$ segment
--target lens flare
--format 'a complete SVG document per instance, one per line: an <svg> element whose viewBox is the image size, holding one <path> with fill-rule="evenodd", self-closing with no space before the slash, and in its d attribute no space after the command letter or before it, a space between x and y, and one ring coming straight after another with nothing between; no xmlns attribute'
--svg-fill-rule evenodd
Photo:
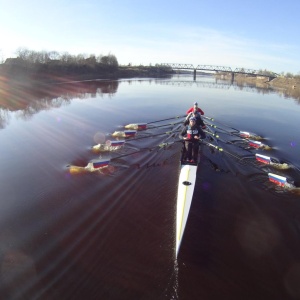
<svg viewBox="0 0 300 300"><path fill-rule="evenodd" d="M94 142L97 144L103 144L105 141L105 134L101 133L102 132L97 132L94 136Z"/></svg>

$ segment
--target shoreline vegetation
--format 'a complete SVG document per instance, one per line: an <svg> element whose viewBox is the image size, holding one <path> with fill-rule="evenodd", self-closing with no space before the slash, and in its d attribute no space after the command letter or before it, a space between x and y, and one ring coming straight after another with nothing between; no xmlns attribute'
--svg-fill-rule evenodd
<svg viewBox="0 0 300 300"><path fill-rule="evenodd" d="M98 56L81 54L77 55L71 55L67 53L59 53L55 51L48 52L44 51L38 52L23 48L18 49L16 58L8 58L0 66L0 78L10 84L17 84L26 86L63 83L72 81L95 80L110 80L126 78L151 77L162 77L171 76L175 74L187 74L187 71L175 71L170 67L159 65L160 64L146 66L120 65L115 55L111 54ZM239 85L247 84L262 88L272 88L285 90L284 94L300 100L300 75L295 75L288 73L285 75L281 75L269 81L267 77L259 76L251 76L243 74L235 74L234 81ZM213 73L197 72L197 76L205 75L212 76L219 79L231 81L231 73Z"/></svg>
<svg viewBox="0 0 300 300"><path fill-rule="evenodd" d="M37 52L24 49L18 51L17 58L7 58L4 63L0 64L0 75L7 80L19 83L30 81L33 83L47 84L69 82L67 81L102 79L114 79L140 77L155 77L169 75L174 73L171 68L159 65L151 66L142 66L144 65L135 66L128 64L127 66L119 65L116 57L112 54L95 56L95 55L86 56L82 54L74 56L67 53L60 54L56 52Z"/></svg>

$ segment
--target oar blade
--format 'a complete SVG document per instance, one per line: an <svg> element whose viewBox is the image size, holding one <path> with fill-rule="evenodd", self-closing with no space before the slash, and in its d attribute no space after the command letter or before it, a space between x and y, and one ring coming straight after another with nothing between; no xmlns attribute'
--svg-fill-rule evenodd
<svg viewBox="0 0 300 300"><path fill-rule="evenodd" d="M89 162L87 166L84 168L91 172L93 172L104 168L108 166L110 162L110 159L96 159L98 160L93 160Z"/></svg>
<svg viewBox="0 0 300 300"><path fill-rule="evenodd" d="M268 173L269 180L273 183L279 186L283 187L285 186L287 182L287 178L276 174L270 173Z"/></svg>
<svg viewBox="0 0 300 300"><path fill-rule="evenodd" d="M106 143L107 146L112 147L117 147L122 148L120 147L124 146L125 142L125 140L107 140Z"/></svg>
<svg viewBox="0 0 300 300"><path fill-rule="evenodd" d="M249 140L248 143L249 146L253 148L258 149L262 147L262 143L258 141Z"/></svg>
<svg viewBox="0 0 300 300"><path fill-rule="evenodd" d="M239 133L240 137L244 138L248 138L252 135L248 132L244 131L240 131Z"/></svg>
<svg viewBox="0 0 300 300"><path fill-rule="evenodd" d="M123 126L126 128L124 129L140 130L146 130L147 128L147 123L136 123L134 124L130 124Z"/></svg>
<svg viewBox="0 0 300 300"><path fill-rule="evenodd" d="M126 137L124 138L134 137L136 135L137 131L135 130L127 130L123 131L115 131L115 132L111 134L111 136L116 137Z"/></svg>
<svg viewBox="0 0 300 300"><path fill-rule="evenodd" d="M267 156L259 154L255 154L256 160L262 163L266 164L270 164L271 162L271 158Z"/></svg>

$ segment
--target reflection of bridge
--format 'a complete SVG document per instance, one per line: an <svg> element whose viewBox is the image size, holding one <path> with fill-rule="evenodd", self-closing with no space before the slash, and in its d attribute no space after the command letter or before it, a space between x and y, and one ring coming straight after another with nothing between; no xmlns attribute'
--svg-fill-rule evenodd
<svg viewBox="0 0 300 300"><path fill-rule="evenodd" d="M237 68L233 70L229 67L220 66L204 65L199 65L195 67L191 64L186 64L168 63L164 63L160 65L162 66L171 68L174 70L192 70L194 74L194 79L196 78L196 74L197 70L202 71L206 71L220 73L230 73L232 81L234 80L234 75L237 74L243 74L253 76L260 76L268 78L268 81L270 81L278 76L278 74L270 72L267 72L267 74L264 74L263 72L256 70L241 68Z"/></svg>
<svg viewBox="0 0 300 300"><path fill-rule="evenodd" d="M155 84L167 85L183 87L188 87L195 86L203 88L223 89L226 90L232 89L237 90L241 90L247 92L259 93L266 94L274 93L274 91L263 87L253 86L251 85L234 83L218 81L213 82L205 81L195 81L171 80L173 81L158 80Z"/></svg>

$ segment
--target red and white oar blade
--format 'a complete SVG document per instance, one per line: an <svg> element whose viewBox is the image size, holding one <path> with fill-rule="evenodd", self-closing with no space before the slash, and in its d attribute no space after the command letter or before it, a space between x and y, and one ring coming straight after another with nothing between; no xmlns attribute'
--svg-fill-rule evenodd
<svg viewBox="0 0 300 300"><path fill-rule="evenodd" d="M147 129L147 123L138 123L137 126L137 130L143 130Z"/></svg>
<svg viewBox="0 0 300 300"><path fill-rule="evenodd" d="M269 180L277 185L284 187L287 182L287 178L276 174L270 173L268 173Z"/></svg>
<svg viewBox="0 0 300 300"><path fill-rule="evenodd" d="M137 130L125 130L124 133L125 137L131 137L135 136L137 132L135 131Z"/></svg>
<svg viewBox="0 0 300 300"><path fill-rule="evenodd" d="M123 146L125 142L124 140L118 140L120 141L117 140L115 141L111 141L110 146L115 147L119 146Z"/></svg>
<svg viewBox="0 0 300 300"><path fill-rule="evenodd" d="M110 159L101 159L97 160L94 160L89 163L87 167L90 167L90 169L95 170L103 168L108 166L108 165L110 161Z"/></svg>
<svg viewBox="0 0 300 300"><path fill-rule="evenodd" d="M257 161L258 159L258 161L266 164L270 164L271 162L271 158L267 156L259 154L255 154L256 158Z"/></svg>
<svg viewBox="0 0 300 300"><path fill-rule="evenodd" d="M251 135L249 132L241 131L239 133L240 137L245 138L249 138Z"/></svg>
<svg viewBox="0 0 300 300"><path fill-rule="evenodd" d="M106 143L107 146L112 147L122 147L124 145L125 141L126 140L112 140L114 141L110 140L107 140Z"/></svg>
<svg viewBox="0 0 300 300"><path fill-rule="evenodd" d="M250 147L255 148L257 149L261 147L262 143L258 141L249 140L248 142Z"/></svg>

